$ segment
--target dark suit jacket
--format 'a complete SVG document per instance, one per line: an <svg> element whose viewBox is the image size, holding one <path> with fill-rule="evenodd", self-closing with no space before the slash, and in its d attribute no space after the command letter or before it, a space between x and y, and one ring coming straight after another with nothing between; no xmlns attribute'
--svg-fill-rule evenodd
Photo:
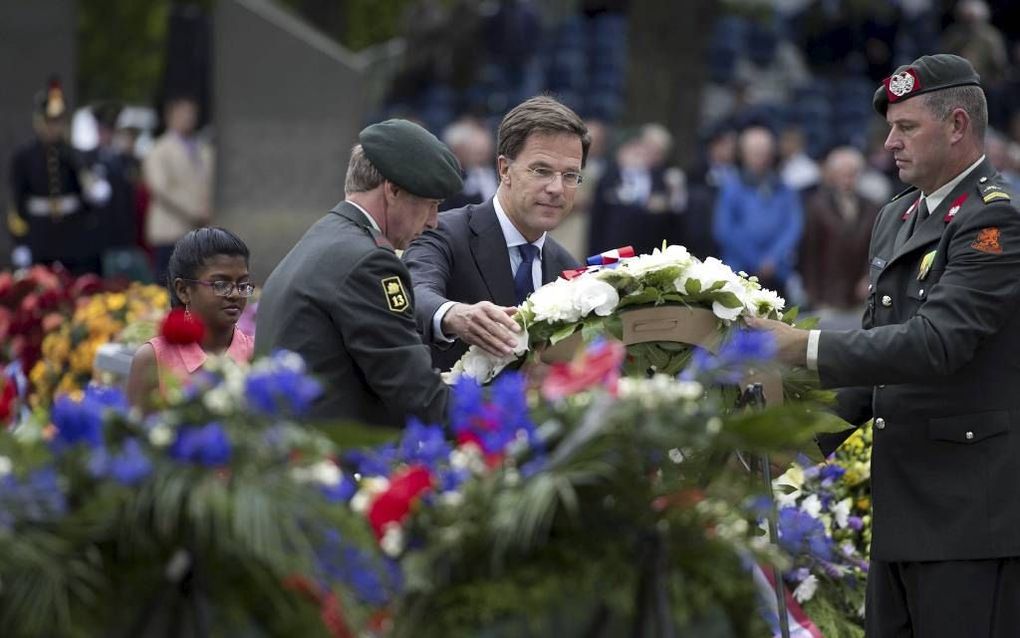
<svg viewBox="0 0 1020 638"><path fill-rule="evenodd" d="M413 292L407 270L384 237L373 229L362 211L344 201L312 226L266 280L258 307L255 351L263 355L281 348L296 352L304 358L311 372L324 383L324 394L314 407L314 417L346 420L401 427L409 414L429 422L440 422L445 416L448 390L437 373L432 370L428 351L419 338L413 318Z"/></svg>
<svg viewBox="0 0 1020 638"><path fill-rule="evenodd" d="M507 246L491 200L484 203L444 212L439 215L438 228L427 231L410 244L402 257L411 274L416 297L415 320L425 342L432 345L433 364L443 370L449 370L468 347L458 340L452 344L436 344L432 326L434 313L446 300L471 304L485 300L504 306L516 306L513 279ZM547 235L542 252L542 284L552 282L566 269L577 267L579 263L562 246Z"/></svg>
<svg viewBox="0 0 1020 638"><path fill-rule="evenodd" d="M908 240L916 207L905 222L902 218L920 197L916 189L896 198L881 210L873 232L869 258L870 292L862 330L821 332L817 366L825 387L843 387L838 398L840 415L856 424L875 418L872 465L873 557L884 561L940 561L1020 556L1020 311L1020 216L1001 177L986 160L961 182L926 219L918 221ZM930 251L936 251L929 273L922 277L921 261ZM944 220L955 201L966 194L966 199L951 221Z"/></svg>

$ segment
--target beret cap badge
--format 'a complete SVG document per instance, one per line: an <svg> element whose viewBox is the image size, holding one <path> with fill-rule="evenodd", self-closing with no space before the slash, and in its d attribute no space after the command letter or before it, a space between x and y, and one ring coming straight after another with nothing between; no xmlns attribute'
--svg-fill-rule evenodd
<svg viewBox="0 0 1020 638"><path fill-rule="evenodd" d="M913 69L908 68L887 78L885 82L889 102L892 103L916 90L921 88L916 74Z"/></svg>

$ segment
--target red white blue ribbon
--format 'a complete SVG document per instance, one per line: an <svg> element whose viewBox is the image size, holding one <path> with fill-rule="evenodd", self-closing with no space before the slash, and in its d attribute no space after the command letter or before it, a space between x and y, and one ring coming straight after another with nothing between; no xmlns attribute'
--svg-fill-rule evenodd
<svg viewBox="0 0 1020 638"><path fill-rule="evenodd" d="M635 253L632 246L626 246L604 252L597 255L590 256L586 259L587 267L564 270L561 275L564 279L571 280L585 273L596 272L602 269L613 269L624 259L634 257Z"/></svg>

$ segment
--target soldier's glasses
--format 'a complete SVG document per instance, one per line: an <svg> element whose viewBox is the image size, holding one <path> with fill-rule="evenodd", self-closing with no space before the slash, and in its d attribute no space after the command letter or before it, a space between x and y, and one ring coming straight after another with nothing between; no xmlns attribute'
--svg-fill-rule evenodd
<svg viewBox="0 0 1020 638"><path fill-rule="evenodd" d="M236 287L237 292L240 297L251 297L254 293L255 289L255 285L249 282L237 283L225 280L208 281L188 279L182 279L187 282L200 284L211 288L214 294L218 296L225 297L230 296Z"/></svg>

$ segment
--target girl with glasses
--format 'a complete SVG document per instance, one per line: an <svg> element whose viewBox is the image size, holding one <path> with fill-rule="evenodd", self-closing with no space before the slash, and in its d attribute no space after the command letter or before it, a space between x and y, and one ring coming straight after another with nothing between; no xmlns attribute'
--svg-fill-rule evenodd
<svg viewBox="0 0 1020 638"><path fill-rule="evenodd" d="M185 318L204 325L204 333L199 343L174 344L164 336L157 336L141 346L134 357L129 375L127 391L131 403L144 409L152 406L153 391L165 389L167 380L171 377L184 384L200 370L209 355L225 355L236 362L244 364L252 360L254 338L237 328L237 323L254 291L249 272L249 250L242 240L229 230L217 227L194 229L176 242L169 261L167 281L172 310L184 308Z"/></svg>

